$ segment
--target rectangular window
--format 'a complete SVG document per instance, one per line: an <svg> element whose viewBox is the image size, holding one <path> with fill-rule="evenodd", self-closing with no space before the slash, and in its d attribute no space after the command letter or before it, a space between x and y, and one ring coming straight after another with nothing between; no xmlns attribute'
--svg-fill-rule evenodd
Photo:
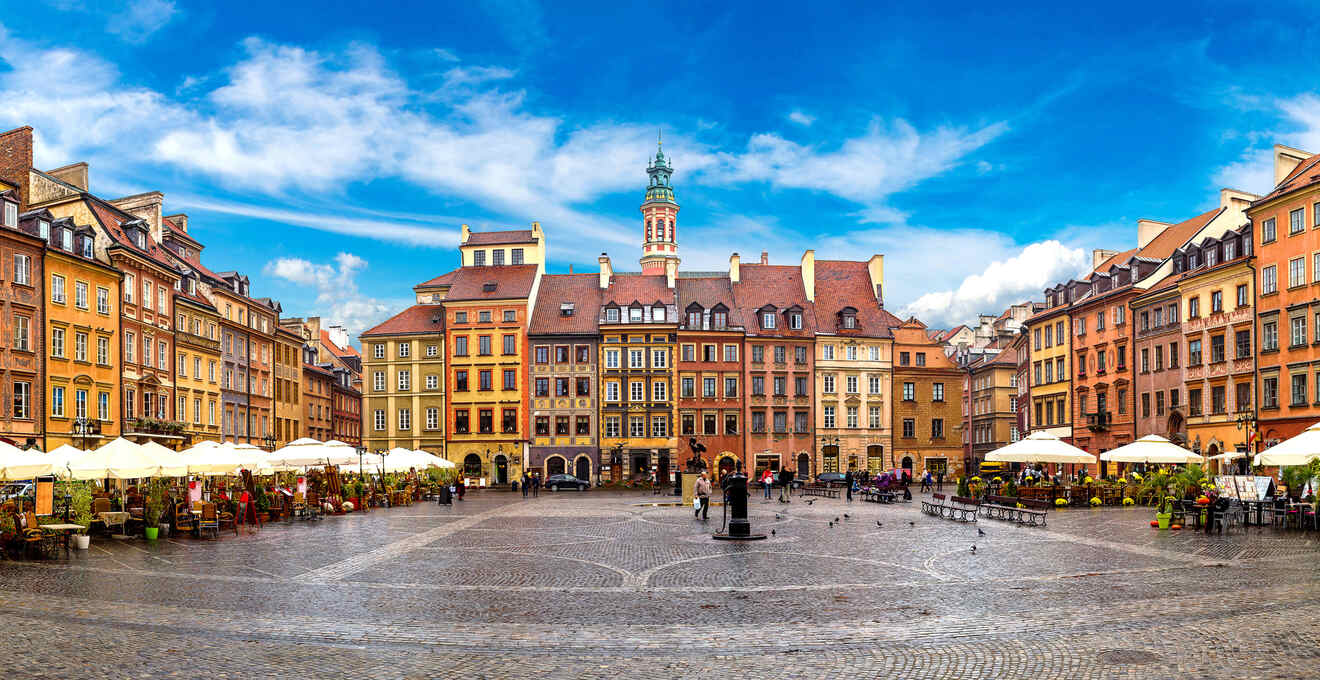
<svg viewBox="0 0 1320 680"><path fill-rule="evenodd" d="M631 381L629 386L630 390L630 401L635 402L642 402L645 398L645 385L643 381Z"/></svg>
<svg viewBox="0 0 1320 680"><path fill-rule="evenodd" d="M904 382L902 389L902 399L905 401L915 401L915 383L911 382Z"/></svg>
<svg viewBox="0 0 1320 680"><path fill-rule="evenodd" d="M1198 366L1202 364L1202 341L1199 339L1188 341L1188 350L1189 366Z"/></svg>
<svg viewBox="0 0 1320 680"><path fill-rule="evenodd" d="M667 382L663 381L654 381L652 384L652 401L657 402L662 402L667 401Z"/></svg>
<svg viewBox="0 0 1320 680"><path fill-rule="evenodd" d="M822 360L834 360L834 351L835 349L833 345L822 345Z"/></svg>
<svg viewBox="0 0 1320 680"><path fill-rule="evenodd" d="M794 380L795 384L795 391L794 396L799 397L804 397L809 395L808 380L806 376L795 376Z"/></svg>
<svg viewBox="0 0 1320 680"><path fill-rule="evenodd" d="M835 428L835 407L831 406L826 406L822 408L823 422L823 427L829 429Z"/></svg>
<svg viewBox="0 0 1320 680"><path fill-rule="evenodd" d="M944 383L933 383L932 388L933 392L932 397L933 401L940 402L944 401Z"/></svg>
<svg viewBox="0 0 1320 680"><path fill-rule="evenodd" d="M1307 375L1303 373L1291 375L1291 406L1305 406L1307 399Z"/></svg>
<svg viewBox="0 0 1320 680"><path fill-rule="evenodd" d="M1240 383L1236 384L1235 407L1239 412L1250 410L1251 406L1250 390L1252 386L1248 383Z"/></svg>
<svg viewBox="0 0 1320 680"><path fill-rule="evenodd" d="M708 398L715 398L717 395L717 382L715 377L705 377L702 382L703 384L703 397Z"/></svg>
<svg viewBox="0 0 1320 680"><path fill-rule="evenodd" d="M1261 408L1278 408L1278 385L1276 377L1267 377L1262 380L1262 387Z"/></svg>
<svg viewBox="0 0 1320 680"><path fill-rule="evenodd" d="M1306 344L1306 317L1302 316L1290 318L1290 347L1297 347Z"/></svg>
<svg viewBox="0 0 1320 680"><path fill-rule="evenodd" d="M765 412L761 411L752 411L751 427L753 433L761 433L765 432Z"/></svg>
<svg viewBox="0 0 1320 680"><path fill-rule="evenodd" d="M667 363L668 351L665 349L652 349L652 368L667 368Z"/></svg>
<svg viewBox="0 0 1320 680"><path fill-rule="evenodd" d="M1250 305L1250 300L1248 294L1248 286L1244 284L1236 286L1236 291L1237 307L1244 307ZM1320 277L1320 272L1318 272L1316 276ZM1320 266L1320 260L1316 263Z"/></svg>
<svg viewBox="0 0 1320 680"><path fill-rule="evenodd" d="M1261 294L1265 295L1277 292L1277 273L1275 265L1270 265L1262 268L1261 273Z"/></svg>
<svg viewBox="0 0 1320 680"><path fill-rule="evenodd" d="M854 406L848 406L846 409L846 427L850 428L854 428L858 427L858 407Z"/></svg>
<svg viewBox="0 0 1320 680"><path fill-rule="evenodd" d="M493 419L493 409L480 409L478 419L479 433L484 434L490 434L494 432Z"/></svg>
<svg viewBox="0 0 1320 680"><path fill-rule="evenodd" d="M470 430L469 411L465 409L455 410L454 428L454 432L460 434L467 434Z"/></svg>
<svg viewBox="0 0 1320 680"><path fill-rule="evenodd" d="M505 369L503 372L503 389L507 391L517 390L516 370L510 369Z"/></svg>
<svg viewBox="0 0 1320 680"><path fill-rule="evenodd" d="M1304 208L1297 208L1289 212L1289 234L1291 235L1304 232Z"/></svg>
<svg viewBox="0 0 1320 680"><path fill-rule="evenodd" d="M85 310L89 309L88 286L86 282L75 281L75 299L74 303L77 308Z"/></svg>
<svg viewBox="0 0 1320 680"><path fill-rule="evenodd" d="M1289 279L1288 283L1289 287L1294 287L1304 285L1306 281L1305 273L1304 258L1299 257L1289 260Z"/></svg>
<svg viewBox="0 0 1320 680"><path fill-rule="evenodd" d="M468 336L455 336L454 341L454 356L468 356Z"/></svg>
<svg viewBox="0 0 1320 680"><path fill-rule="evenodd" d="M386 428L386 420L385 411L382 409L376 409L373 414L373 426L376 431L384 431Z"/></svg>
<svg viewBox="0 0 1320 680"><path fill-rule="evenodd" d="M1275 218L1271 217L1262 221L1262 227L1261 231L1262 239L1262 243L1269 243L1277 239Z"/></svg>
<svg viewBox="0 0 1320 680"><path fill-rule="evenodd" d="M831 394L835 393L835 376L832 374L825 374L823 377L823 386L822 391L826 394Z"/></svg>
<svg viewBox="0 0 1320 680"><path fill-rule="evenodd" d="M57 358L65 358L65 330L60 328L51 328L51 356Z"/></svg>
<svg viewBox="0 0 1320 680"><path fill-rule="evenodd" d="M1261 347L1262 351L1275 351L1278 349L1277 342L1277 322L1273 321L1269 321L1262 324L1262 334Z"/></svg>
<svg viewBox="0 0 1320 680"><path fill-rule="evenodd" d="M859 383L858 376L852 375L848 375L845 379L846 392L849 394L855 394L859 393ZM777 389L775 394L782 394L782 391ZM777 381L782 381L782 378L776 378Z"/></svg>
<svg viewBox="0 0 1320 680"><path fill-rule="evenodd" d="M65 278L63 276L52 274L51 279L51 301L58 304L64 304L66 300Z"/></svg>
<svg viewBox="0 0 1320 680"><path fill-rule="evenodd" d="M397 389L400 391L405 391L410 390L410 370L400 370L397 375Z"/></svg>
<svg viewBox="0 0 1320 680"><path fill-rule="evenodd" d="M479 370L479 384L478 389L484 391L488 391L493 389L492 374L492 370Z"/></svg>
<svg viewBox="0 0 1320 680"><path fill-rule="evenodd" d="M882 412L880 407L876 406L871 406L868 410L868 426L873 429L877 429L883 427L882 422Z"/></svg>
<svg viewBox="0 0 1320 680"><path fill-rule="evenodd" d="M568 436L570 428L570 418L567 416L556 416L555 421L555 436Z"/></svg>
<svg viewBox="0 0 1320 680"><path fill-rule="evenodd" d="M902 422L902 438L914 438L916 428L915 423L915 419L909 418L905 418Z"/></svg>
<svg viewBox="0 0 1320 680"><path fill-rule="evenodd" d="M65 388L60 386L55 386L52 390L51 411L51 415L55 417L65 417Z"/></svg>

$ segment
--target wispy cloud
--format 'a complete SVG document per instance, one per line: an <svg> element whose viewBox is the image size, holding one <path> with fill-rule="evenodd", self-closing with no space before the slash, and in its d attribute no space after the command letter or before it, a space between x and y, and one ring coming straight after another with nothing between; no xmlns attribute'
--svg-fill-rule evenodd
<svg viewBox="0 0 1320 680"><path fill-rule="evenodd" d="M360 293L357 281L358 275L368 267L365 259L351 253L339 252L331 263L316 263L300 258L278 258L267 263L263 269L265 274L292 284L308 288L315 292L318 313L343 324L350 334L354 336L398 311L407 303L401 301L387 302Z"/></svg>
<svg viewBox="0 0 1320 680"><path fill-rule="evenodd" d="M1315 153L1320 152L1320 96L1315 93L1304 93L1292 97L1276 99L1244 94L1234 98L1238 105L1275 115L1274 129L1245 136L1249 144L1236 160L1226 164L1214 172L1213 180L1218 186L1239 189L1258 194L1268 193L1274 185L1272 144L1280 143Z"/></svg>
<svg viewBox="0 0 1320 680"><path fill-rule="evenodd" d="M138 44L148 41L151 36L171 22L180 12L173 0L99 0L93 3L86 3L73 0L48 0L49 5L59 10L95 16L105 20L105 31L128 43Z"/></svg>
<svg viewBox="0 0 1320 680"><path fill-rule="evenodd" d="M799 110L794 110L787 115L788 120L799 125L809 127L814 123L815 117L807 114Z"/></svg>

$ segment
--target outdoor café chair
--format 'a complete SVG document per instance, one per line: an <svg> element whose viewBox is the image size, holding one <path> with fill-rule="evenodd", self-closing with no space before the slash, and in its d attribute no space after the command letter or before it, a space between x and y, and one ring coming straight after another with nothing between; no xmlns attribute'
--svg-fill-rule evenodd
<svg viewBox="0 0 1320 680"><path fill-rule="evenodd" d="M193 532L197 532L196 518L189 510L186 503L179 501L174 504L174 525L177 532L181 534L185 531Z"/></svg>
<svg viewBox="0 0 1320 680"><path fill-rule="evenodd" d="M197 531L199 535L208 531L212 532L214 538L218 539L220 526L215 503L202 503L198 504L202 514L197 522Z"/></svg>
<svg viewBox="0 0 1320 680"><path fill-rule="evenodd" d="M21 522L20 536L25 557L30 557L31 550L35 549L39 552L44 550L47 537L46 533L40 529L35 513L28 511L20 516Z"/></svg>

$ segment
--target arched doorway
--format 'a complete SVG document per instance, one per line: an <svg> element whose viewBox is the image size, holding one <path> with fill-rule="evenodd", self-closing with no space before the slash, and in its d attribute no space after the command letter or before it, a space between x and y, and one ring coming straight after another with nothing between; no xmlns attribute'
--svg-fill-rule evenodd
<svg viewBox="0 0 1320 680"><path fill-rule="evenodd" d="M493 483L499 485L508 484L508 461L507 457L501 454L496 456L494 464L495 468L495 478Z"/></svg>
<svg viewBox="0 0 1320 680"><path fill-rule="evenodd" d="M821 472L835 472L839 471L839 447L836 445L827 445L822 448L822 465Z"/></svg>
<svg viewBox="0 0 1320 680"><path fill-rule="evenodd" d="M480 456L474 453L470 453L464 459L464 465L463 469L465 477L476 478L482 476L482 462Z"/></svg>
<svg viewBox="0 0 1320 680"><path fill-rule="evenodd" d="M552 456L547 458L545 463L547 476L565 473L566 460L560 456Z"/></svg>
<svg viewBox="0 0 1320 680"><path fill-rule="evenodd" d="M797 458L797 469L796 476L801 479L805 480L809 477L810 463L810 456L806 453L800 453Z"/></svg>
<svg viewBox="0 0 1320 680"><path fill-rule="evenodd" d="M909 456L904 456L901 462L901 466L906 477L910 480L913 476L914 460Z"/></svg>
<svg viewBox="0 0 1320 680"><path fill-rule="evenodd" d="M720 479L721 478L735 471L737 461L734 456L725 454L720 458L717 465Z"/></svg>
<svg viewBox="0 0 1320 680"><path fill-rule="evenodd" d="M867 469L872 474L876 474L883 470L884 466L883 457L883 445L872 444L867 446L866 450L867 462Z"/></svg>
<svg viewBox="0 0 1320 680"><path fill-rule="evenodd" d="M590 481L591 473L591 464L589 458L586 456L579 456L575 462L575 477L582 480Z"/></svg>

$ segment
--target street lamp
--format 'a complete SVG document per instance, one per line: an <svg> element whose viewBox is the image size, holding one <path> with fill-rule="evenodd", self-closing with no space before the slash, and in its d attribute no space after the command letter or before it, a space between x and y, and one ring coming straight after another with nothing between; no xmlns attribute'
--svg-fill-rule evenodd
<svg viewBox="0 0 1320 680"><path fill-rule="evenodd" d="M268 450L272 452L275 450L275 445L277 444L277 440L272 433L267 433L263 439L263 442Z"/></svg>
<svg viewBox="0 0 1320 680"><path fill-rule="evenodd" d="M1247 455L1248 459L1254 462L1252 455L1252 440L1258 423L1255 414L1249 410L1241 410L1237 415L1234 422L1237 429L1242 430L1244 439L1243 452Z"/></svg>

